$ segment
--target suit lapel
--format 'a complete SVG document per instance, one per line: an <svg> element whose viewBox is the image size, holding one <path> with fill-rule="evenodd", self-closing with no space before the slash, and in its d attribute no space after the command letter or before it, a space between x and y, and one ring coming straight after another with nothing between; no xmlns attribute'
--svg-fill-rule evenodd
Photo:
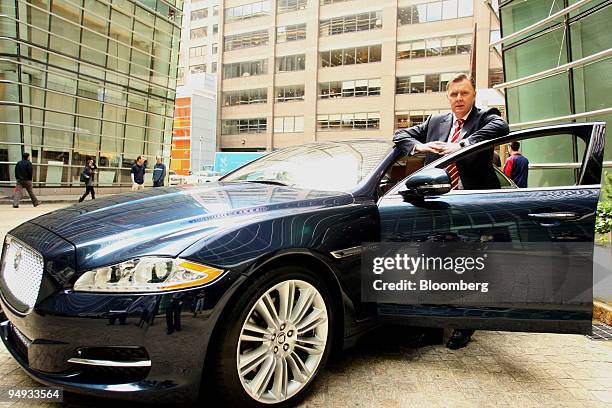
<svg viewBox="0 0 612 408"><path fill-rule="evenodd" d="M463 127L464 133L465 131L463 138L467 138L469 136L473 133L478 122L478 111L479 109L475 106L474 106L471 111Z"/></svg>
<svg viewBox="0 0 612 408"><path fill-rule="evenodd" d="M439 128L440 130L436 136L436 140L446 142L450 133L452 124L452 113L449 113L441 120Z"/></svg>

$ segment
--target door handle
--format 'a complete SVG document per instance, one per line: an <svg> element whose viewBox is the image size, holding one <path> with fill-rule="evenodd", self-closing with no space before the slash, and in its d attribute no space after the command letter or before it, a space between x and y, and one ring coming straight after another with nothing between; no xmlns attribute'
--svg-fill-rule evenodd
<svg viewBox="0 0 612 408"><path fill-rule="evenodd" d="M542 213L532 213L528 214L528 218L534 220L539 221L543 221L560 220L558 221L567 220L574 220L580 218L580 215L574 212L546 212Z"/></svg>
<svg viewBox="0 0 612 408"><path fill-rule="evenodd" d="M562 221L567 221L579 219L581 217L579 214L572 212L545 212L541 213L531 213L527 215L529 219L538 223L544 227L552 227L559 226Z"/></svg>

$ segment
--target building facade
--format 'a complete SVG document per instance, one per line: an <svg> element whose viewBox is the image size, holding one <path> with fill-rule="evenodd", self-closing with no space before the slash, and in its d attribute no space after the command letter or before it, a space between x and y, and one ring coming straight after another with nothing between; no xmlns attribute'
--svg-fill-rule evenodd
<svg viewBox="0 0 612 408"><path fill-rule="evenodd" d="M215 77L218 69L219 41L219 0L186 0L183 6L184 16L182 24L182 32L181 36L177 78L177 86L185 86L189 84L193 89L204 77L197 78L198 74L207 73Z"/></svg>
<svg viewBox="0 0 612 408"><path fill-rule="evenodd" d="M177 87L177 93L171 155L171 170L177 174L186 176L191 171L213 170L216 148L216 111L217 107L216 88L216 75L205 73L191 74L186 80L186 84Z"/></svg>
<svg viewBox="0 0 612 408"><path fill-rule="evenodd" d="M219 0L189 0L184 3L184 15L181 38L177 79L177 94L173 141L171 153L171 170L180 175L186 176L192 171L199 171L213 167L216 148L216 136L217 100L216 96L219 46Z"/></svg>
<svg viewBox="0 0 612 408"><path fill-rule="evenodd" d="M176 72L183 0L134 1L129 0L4 0L1 7L0 72L0 186L8 190L14 185L14 164L20 160L23 152L31 153L34 170L34 186L58 193L72 193L82 188L79 177L87 158L94 158L99 168L96 185L115 191L131 186L130 167L138 155L144 154L151 169L156 154L169 161L176 85Z"/></svg>
<svg viewBox="0 0 612 408"><path fill-rule="evenodd" d="M445 89L447 81L457 72L470 72L470 54L476 33L476 82L479 89L490 88L490 82L501 82L501 56L488 46L492 33L498 32L499 21L488 4L477 0L385 0L377 2L362 0L262 0L222 0L220 22L223 50L219 60L219 113L218 142L220 151L262 151L308 142L357 138L378 138L390 140L395 129L420 123L430 114L449 110Z"/></svg>
<svg viewBox="0 0 612 408"><path fill-rule="evenodd" d="M612 170L612 52L612 31L609 26L612 19L612 1L542 0L500 1L500 13L502 38L492 45L502 45L506 82L497 86L505 91L508 119L513 129L571 122L602 121L607 123L607 144L604 154L604 166L608 171ZM523 151L530 161L529 186L574 184L578 159L584 148L577 142L560 144L551 139L547 144L540 141L536 144L525 141Z"/></svg>

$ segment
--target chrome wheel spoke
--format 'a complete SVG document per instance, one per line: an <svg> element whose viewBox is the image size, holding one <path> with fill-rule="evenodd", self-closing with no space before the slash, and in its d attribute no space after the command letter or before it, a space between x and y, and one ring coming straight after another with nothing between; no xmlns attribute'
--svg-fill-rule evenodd
<svg viewBox="0 0 612 408"><path fill-rule="evenodd" d="M316 295L310 288L305 288L307 289L300 290L300 294L297 302L290 316L290 320L295 323L299 322L307 312L310 306L311 306Z"/></svg>
<svg viewBox="0 0 612 408"><path fill-rule="evenodd" d="M293 302L295 294L295 283L292 281L288 281L283 284L279 289L279 296L280 302L279 315L280 319L284 321L288 320L291 315L293 308Z"/></svg>
<svg viewBox="0 0 612 408"><path fill-rule="evenodd" d="M290 367L292 371L294 379L299 382L303 383L307 381L310 377L311 373L310 372L300 357L294 352L291 355L287 356L287 360Z"/></svg>
<svg viewBox="0 0 612 408"><path fill-rule="evenodd" d="M327 320L327 316L324 310L314 309L312 312L303 318L299 322L295 322L296 327L298 330L298 334L302 334L314 329L321 324L325 323Z"/></svg>
<svg viewBox="0 0 612 408"><path fill-rule="evenodd" d="M315 337L298 337L295 347L299 349L303 350L312 355L322 354L324 350L326 342Z"/></svg>
<svg viewBox="0 0 612 408"><path fill-rule="evenodd" d="M268 347L262 345L256 349L251 350L247 352L239 357L239 368L241 376L245 375L261 364L265 359L269 351Z"/></svg>
<svg viewBox="0 0 612 408"><path fill-rule="evenodd" d="M287 395L288 383L288 366L287 362L285 358L280 358L276 360L274 376L274 381L272 387L272 392L275 397L279 400L283 400Z"/></svg>
<svg viewBox="0 0 612 408"><path fill-rule="evenodd" d="M240 341L251 341L264 342L270 340L272 334L267 330L253 324L247 322L240 336Z"/></svg>
<svg viewBox="0 0 612 408"><path fill-rule="evenodd" d="M266 389L271 377L274 372L274 356L269 355L264 361L255 377L253 379L250 384L253 392L258 398L263 394Z"/></svg>
<svg viewBox="0 0 612 408"><path fill-rule="evenodd" d="M279 324L279 320L277 312L271 298L270 298L269 294L265 294L256 304L256 309L260 314L265 321L269 328L277 329Z"/></svg>

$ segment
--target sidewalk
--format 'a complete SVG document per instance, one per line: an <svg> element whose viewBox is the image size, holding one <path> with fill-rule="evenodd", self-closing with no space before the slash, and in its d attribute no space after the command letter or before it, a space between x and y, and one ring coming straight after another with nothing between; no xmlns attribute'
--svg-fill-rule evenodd
<svg viewBox="0 0 612 408"><path fill-rule="evenodd" d="M54 204L63 203L77 203L80 195L76 194L74 195L51 195L37 196L41 203L50 203ZM13 197L3 196L0 199L0 211L4 205L12 205ZM20 206L31 206L31 201L28 195L26 193L20 202ZM108 197L114 194L96 194L96 197L99 198ZM89 195L85 200L90 200L91 198Z"/></svg>

